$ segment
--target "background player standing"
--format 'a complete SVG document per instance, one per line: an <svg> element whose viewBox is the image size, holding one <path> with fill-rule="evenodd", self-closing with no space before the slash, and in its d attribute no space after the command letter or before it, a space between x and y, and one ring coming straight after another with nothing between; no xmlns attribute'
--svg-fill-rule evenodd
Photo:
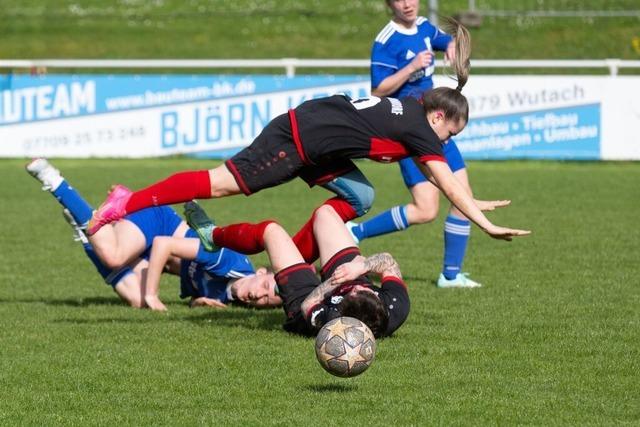
<svg viewBox="0 0 640 427"><path fill-rule="evenodd" d="M452 62L457 58L453 37L433 25L425 18L419 15L419 0L385 0L393 15L391 21L376 35L371 54L371 74L372 94L376 96L407 97L421 98L424 91L432 89L435 64L435 51L444 51L447 59ZM427 179L410 157L399 161L400 169L405 183L412 195L412 202L403 206L396 206L360 224L349 223L349 228L357 241L406 229L411 225L431 222L437 217L439 209L439 189ZM444 225L444 257L442 271L437 282L438 287L475 287L482 286L461 272L471 229L470 221L452 204ZM449 140L443 147L444 156L455 177L468 193L472 194L465 163L453 139ZM476 201L484 211L508 205L509 201ZM463 33L455 37L464 37Z"/></svg>

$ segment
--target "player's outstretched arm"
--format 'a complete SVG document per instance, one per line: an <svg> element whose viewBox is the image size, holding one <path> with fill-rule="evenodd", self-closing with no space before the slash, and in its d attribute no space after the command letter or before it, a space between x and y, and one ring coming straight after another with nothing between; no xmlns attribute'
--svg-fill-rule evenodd
<svg viewBox="0 0 640 427"><path fill-rule="evenodd" d="M492 211L497 208L509 206L511 204L511 200L480 200L474 198L473 200L477 207L482 211ZM431 174L427 175L429 181L439 189L443 191L438 182ZM422 165L418 160L418 159L414 157L414 162L419 168L423 170L423 173L426 173L426 166ZM459 182L457 177L454 173L454 178Z"/></svg>
<svg viewBox="0 0 640 427"><path fill-rule="evenodd" d="M144 299L146 304L150 309L158 311L167 311L166 307L159 298L159 285L161 275L170 257L174 256L185 259L195 259L198 249L200 243L199 239L191 238L180 238L165 236L156 236L153 241L145 286Z"/></svg>
<svg viewBox="0 0 640 427"><path fill-rule="evenodd" d="M491 223L482 212L471 197L456 179L446 163L439 161L428 161L420 166L427 176L431 176L443 193L466 217L472 221L493 238L510 241L513 237L520 236L529 235L532 231L526 230L513 229L497 226Z"/></svg>
<svg viewBox="0 0 640 427"><path fill-rule="evenodd" d="M478 208L482 211L492 211L497 208L509 206L512 202L509 200L484 200L474 199L474 202Z"/></svg>

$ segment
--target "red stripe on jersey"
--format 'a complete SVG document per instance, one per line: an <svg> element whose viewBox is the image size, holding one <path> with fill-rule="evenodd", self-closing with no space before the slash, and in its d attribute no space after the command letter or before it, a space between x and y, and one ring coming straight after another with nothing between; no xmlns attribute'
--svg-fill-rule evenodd
<svg viewBox="0 0 640 427"><path fill-rule="evenodd" d="M321 273L323 274L331 268L335 262L339 260L343 256L351 253L355 253L360 256L360 251L358 247L348 247L341 250L332 256L329 261L323 265L321 269Z"/></svg>
<svg viewBox="0 0 640 427"><path fill-rule="evenodd" d="M288 113L290 121L292 134L295 145L298 153L303 163L307 165L311 164L306 155L303 149L300 137L299 132L296 115L294 109L289 109Z"/></svg>
<svg viewBox="0 0 640 427"><path fill-rule="evenodd" d="M369 158L375 161L387 163L390 162L394 162L400 160L409 156L410 154L406 147L401 142L386 138L380 138L372 137L370 140L371 146L370 144Z"/></svg>
<svg viewBox="0 0 640 427"><path fill-rule="evenodd" d="M421 163L424 163L428 161L439 161L447 163L445 157L437 155L425 155L418 158Z"/></svg>
<svg viewBox="0 0 640 427"><path fill-rule="evenodd" d="M314 185L322 185L333 180L335 178L343 175L357 168L355 165L350 165L350 166L341 170L336 171L332 171L332 172L317 178L311 182L309 181L307 182L310 187Z"/></svg>
<svg viewBox="0 0 640 427"><path fill-rule="evenodd" d="M243 193L248 196L252 194L252 193L248 187L234 164L231 159L230 159L225 162L225 164L235 179L236 182L240 188Z"/></svg>
<svg viewBox="0 0 640 427"><path fill-rule="evenodd" d="M405 288L407 288L407 286L400 278L393 276L386 276L382 278L381 283L392 281L397 283L401 285Z"/></svg>
<svg viewBox="0 0 640 427"><path fill-rule="evenodd" d="M288 275L294 272L301 270L309 270L315 273L315 268L311 265L304 263L298 263L285 268L281 270L275 274L276 278L278 278L285 275Z"/></svg>

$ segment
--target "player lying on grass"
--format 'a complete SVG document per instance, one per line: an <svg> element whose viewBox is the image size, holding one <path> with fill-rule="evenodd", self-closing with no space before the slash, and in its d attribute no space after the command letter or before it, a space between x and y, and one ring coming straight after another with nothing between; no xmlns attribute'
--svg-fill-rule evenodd
<svg viewBox="0 0 640 427"><path fill-rule="evenodd" d="M88 240L83 227L91 217L92 208L46 159L35 159L26 166L27 171L42 183L45 190L49 190L68 212L67 219L74 229L74 233L82 243L85 251L107 284L111 285L120 298L131 306L140 308L145 306L144 295L151 242L160 236L178 236L187 243L189 250L184 250L182 258L168 257L161 267L160 271L180 276L181 288L181 298L190 298L190 306L202 306L223 307L230 302L256 307L271 307L281 305L281 300L275 293L275 276L264 268L255 270L246 256L228 249L212 252L203 249L197 236L171 208L166 207L145 209L129 216L123 220L103 229Z"/></svg>
<svg viewBox="0 0 640 427"><path fill-rule="evenodd" d="M299 176L311 185L320 185L337 194L343 205L337 212L344 222L367 213L373 201L374 193L372 186L350 159L367 158L382 162L391 162L410 157L416 157L424 173L463 214L491 236L498 239L510 240L515 236L527 235L529 231L505 228L494 225L485 217L478 205L454 176L443 155L442 144L461 131L467 124L469 107L466 99L460 91L468 79L470 46L462 48L456 44L458 59L454 64L458 80L458 89L442 87L426 92L420 101L410 97L402 99L375 97L354 100L342 95L310 100L271 121L251 144L220 166L210 170L192 171L179 173L137 192L132 192L123 186L116 186L107 199L94 214L88 228L89 235L97 232L103 225L150 206L165 205L199 199L223 197L242 193L250 195L263 189L279 185ZM293 237L305 260L310 261L318 254L314 252L311 220ZM467 38L456 38L456 43L464 43Z"/></svg>
<svg viewBox="0 0 640 427"><path fill-rule="evenodd" d="M273 221L265 221L257 224L241 223L222 227L216 226L196 203L192 202L185 205L185 214L190 225L212 248L227 247L246 254L253 254L266 250L273 269L286 316L283 328L290 332L313 336L327 322L337 317L348 316L359 319L368 325L376 337L389 336L402 325L408 315L410 306L408 293L397 264L391 255L384 253L365 258L361 256L342 220L333 207L328 205L321 206L312 214L313 228L322 267L320 273L322 282L317 277L314 267L306 263L292 239L280 225ZM367 273L374 273L381 278L381 286L372 285ZM154 286L149 286L146 292L153 292Z"/></svg>

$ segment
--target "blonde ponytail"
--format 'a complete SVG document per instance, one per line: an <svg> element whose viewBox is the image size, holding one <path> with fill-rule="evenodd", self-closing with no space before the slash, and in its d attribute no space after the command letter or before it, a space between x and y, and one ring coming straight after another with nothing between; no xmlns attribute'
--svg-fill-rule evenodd
<svg viewBox="0 0 640 427"><path fill-rule="evenodd" d="M471 39L469 31L461 24L453 18L445 18L445 24L444 29L454 37L455 51L456 51L455 60L450 64L456 77L457 83L456 91L461 91L467 82L470 71Z"/></svg>

